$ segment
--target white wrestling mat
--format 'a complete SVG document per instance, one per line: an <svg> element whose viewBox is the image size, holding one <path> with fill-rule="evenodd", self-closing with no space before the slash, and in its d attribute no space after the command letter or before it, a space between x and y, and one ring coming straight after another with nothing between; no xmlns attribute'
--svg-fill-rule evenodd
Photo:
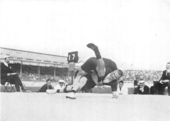
<svg viewBox="0 0 170 121"><path fill-rule="evenodd" d="M45 93L2 93L1 91L1 121L170 121L170 96L146 95L127 95L121 96L117 99L112 99L110 94L100 94L80 93L76 94L77 98L76 100L66 99L65 96L66 94L62 93L54 94L50 95Z"/></svg>

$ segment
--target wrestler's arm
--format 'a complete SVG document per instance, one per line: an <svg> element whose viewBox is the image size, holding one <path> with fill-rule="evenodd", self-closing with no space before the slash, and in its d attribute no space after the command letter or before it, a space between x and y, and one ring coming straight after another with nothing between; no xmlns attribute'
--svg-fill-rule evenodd
<svg viewBox="0 0 170 121"><path fill-rule="evenodd" d="M118 81L116 80L114 80L108 83L103 83L103 85L106 85L111 86L112 93L112 97L115 98L119 97L118 96L117 89Z"/></svg>
<svg viewBox="0 0 170 121"><path fill-rule="evenodd" d="M112 81L111 74L113 72L110 73L104 78L103 83L108 83Z"/></svg>
<svg viewBox="0 0 170 121"><path fill-rule="evenodd" d="M118 97L117 90L118 81L116 80L115 80L111 82L111 86L112 94L112 98L117 98Z"/></svg>

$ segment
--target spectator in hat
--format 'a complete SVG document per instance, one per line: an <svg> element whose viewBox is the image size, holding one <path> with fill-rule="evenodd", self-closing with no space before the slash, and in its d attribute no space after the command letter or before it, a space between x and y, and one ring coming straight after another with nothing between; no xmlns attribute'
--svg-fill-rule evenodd
<svg viewBox="0 0 170 121"><path fill-rule="evenodd" d="M157 86L158 83L157 76L158 75L154 75L153 78L152 82L153 80L153 84L150 88L150 94L154 95L158 93Z"/></svg>
<svg viewBox="0 0 170 121"><path fill-rule="evenodd" d="M53 88L51 84L51 79L47 79L46 81L46 85L45 83L40 89L39 92L47 92L45 91L49 89L53 89Z"/></svg>
<svg viewBox="0 0 170 121"><path fill-rule="evenodd" d="M59 90L63 90L65 87L65 81L61 79L60 79L58 84L54 87L54 91L55 90L59 92Z"/></svg>
<svg viewBox="0 0 170 121"><path fill-rule="evenodd" d="M4 60L1 64L1 84L3 85L7 82L11 83L9 84L14 84L17 92L20 92L20 88L21 88L23 92L27 91L23 85L19 76L16 72L15 73L13 69L10 65L9 62L11 57L9 56L4 56L3 58Z"/></svg>
<svg viewBox="0 0 170 121"><path fill-rule="evenodd" d="M46 90L47 94L53 94L60 93L64 92L65 86L65 81L61 79L60 79L58 84L53 88L55 89L48 89Z"/></svg>
<svg viewBox="0 0 170 121"><path fill-rule="evenodd" d="M146 85L145 84L144 77L142 76L140 76L140 78L137 89L134 91L134 94L141 94L141 95L145 94L149 94L149 87Z"/></svg>
<svg viewBox="0 0 170 121"><path fill-rule="evenodd" d="M158 89L158 93L161 94L166 94L170 95L170 63L169 61L166 65L166 70L163 71L161 79L160 79L158 84L157 85Z"/></svg>

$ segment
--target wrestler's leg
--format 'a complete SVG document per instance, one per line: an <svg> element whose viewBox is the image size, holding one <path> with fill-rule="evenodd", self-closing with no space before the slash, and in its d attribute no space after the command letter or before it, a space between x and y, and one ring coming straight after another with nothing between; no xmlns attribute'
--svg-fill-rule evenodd
<svg viewBox="0 0 170 121"><path fill-rule="evenodd" d="M97 68L96 69L99 76L99 77L103 77L104 76L106 71L105 64L102 57L101 56L100 52L98 48L95 44L91 43L90 43L86 45L88 46L86 47L88 47L93 50L96 56L97 62Z"/></svg>

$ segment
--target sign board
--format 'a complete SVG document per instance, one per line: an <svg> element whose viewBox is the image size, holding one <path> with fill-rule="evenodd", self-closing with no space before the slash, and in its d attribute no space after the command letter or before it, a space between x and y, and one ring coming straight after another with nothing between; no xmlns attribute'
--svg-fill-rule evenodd
<svg viewBox="0 0 170 121"><path fill-rule="evenodd" d="M73 51L75 52L69 52L68 54L68 58L67 56L68 63L72 62L77 63L79 58L78 55L78 51Z"/></svg>

